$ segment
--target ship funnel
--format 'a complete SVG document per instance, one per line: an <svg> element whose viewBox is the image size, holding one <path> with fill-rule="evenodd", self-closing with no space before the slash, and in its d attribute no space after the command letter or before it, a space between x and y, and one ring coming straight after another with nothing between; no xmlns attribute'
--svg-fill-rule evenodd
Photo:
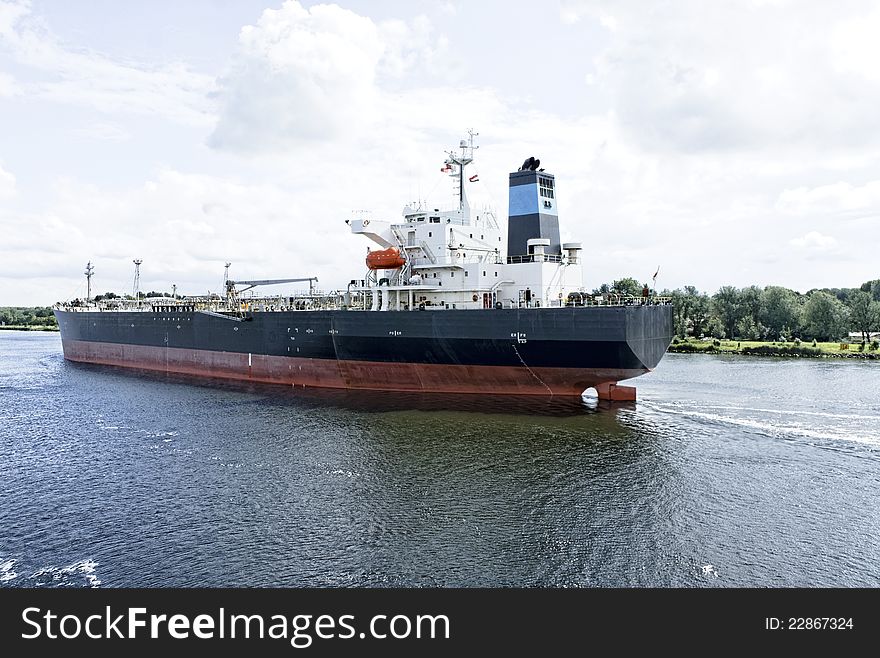
<svg viewBox="0 0 880 658"><path fill-rule="evenodd" d="M529 249L529 242L533 240L549 240L548 244L543 245L543 255L562 255L555 192L555 179L554 175L538 169L541 160L529 156L518 170L509 174L509 211L507 252L508 262L520 262L523 257L531 256L534 252Z"/></svg>

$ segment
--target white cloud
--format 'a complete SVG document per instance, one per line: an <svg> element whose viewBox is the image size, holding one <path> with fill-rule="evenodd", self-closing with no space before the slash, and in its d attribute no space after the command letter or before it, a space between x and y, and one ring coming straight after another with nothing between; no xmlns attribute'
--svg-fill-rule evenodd
<svg viewBox="0 0 880 658"><path fill-rule="evenodd" d="M784 190L780 195L776 205L778 211L788 214L801 216L812 214L836 215L865 214L859 211L868 211L873 214L880 214L880 180L874 180L859 186L843 181L813 188L805 187Z"/></svg>
<svg viewBox="0 0 880 658"><path fill-rule="evenodd" d="M0 5L0 46L7 50L18 63L32 74L32 81L11 80L10 76L0 77L0 96L6 87L26 95L57 102L79 105L103 112L124 112L164 116L184 123L205 125L213 121L211 104L207 96L213 88L213 78L193 72L187 66L177 63L159 65L117 61L99 53L84 49L74 49L62 44L42 20L31 13L30 3L5 2Z"/></svg>
<svg viewBox="0 0 880 658"><path fill-rule="evenodd" d="M11 197L15 194L16 188L16 178L9 172L0 167L0 199L6 199Z"/></svg>
<svg viewBox="0 0 880 658"><path fill-rule="evenodd" d="M419 70L431 71L440 66L446 46L443 37L433 38L431 22L423 15L411 21L393 20L377 22L336 5L315 5L307 9L295 0L287 0L279 10L265 10L255 25L243 27L239 36L239 49L231 70L220 79L218 95L221 103L220 119L209 143L216 148L241 152L284 152L303 142L349 138L369 132L387 120L385 114L393 92L380 88L379 78L390 82ZM405 102L400 105L410 112L417 109Z"/></svg>
<svg viewBox="0 0 880 658"><path fill-rule="evenodd" d="M387 20L377 23L383 51L377 67L377 79L400 77L408 73L442 75L446 72L445 68L448 55L448 41L444 35L435 36L432 23L426 16L421 15L410 21L396 20Z"/></svg>
<svg viewBox="0 0 880 658"><path fill-rule="evenodd" d="M827 251L836 249L838 245L838 241L834 237L830 236L824 235L816 231L812 231L802 236L789 241L791 245L800 248L816 251Z"/></svg>
<svg viewBox="0 0 880 658"><path fill-rule="evenodd" d="M796 147L812 150L819 146L862 148L866 141L876 145L880 134L880 115L869 108L880 103L880 75L874 65L878 57L875 23L880 28L880 13L875 11L865 18L871 3L854 3L849 13L833 3L797 4L797 12L778 3L706 2L696 0L659 4L617 0L577 3L568 9L605 25L609 14L615 17L611 46L596 59L598 83L611 95L619 116L641 148L670 152L700 152L742 150L775 150Z"/></svg>
<svg viewBox="0 0 880 658"><path fill-rule="evenodd" d="M95 286L102 290L129 290L133 258L142 258L143 286L170 291L170 283L177 283L181 291L196 293L219 290L224 260L232 260L238 276L262 278L303 273L327 275L360 257L360 245L339 240L345 229L341 216L332 226L336 247L332 252L316 246L329 244L330 225L314 223L308 196L300 189L287 189L277 184L249 184L230 178L163 169L145 183L117 191L71 179L59 180L49 192L52 200L46 211L24 215L0 208L0 231L5 236L0 245L0 300L18 294L19 280L62 276L75 283L85 261L90 260L96 265ZM43 291L39 299L47 304L46 294L53 291ZM59 298L68 292L55 290Z"/></svg>
<svg viewBox="0 0 880 658"><path fill-rule="evenodd" d="M17 82L14 77L4 72L0 72L0 97L12 97L20 94L21 90Z"/></svg>
<svg viewBox="0 0 880 658"><path fill-rule="evenodd" d="M27 0L3 0L0 4L0 36L6 36L13 33L15 26L22 18L30 13L30 2Z"/></svg>
<svg viewBox="0 0 880 658"><path fill-rule="evenodd" d="M221 79L219 95L222 105L220 120L211 140L213 146L239 151L259 151L283 149L300 140L329 139L344 131L357 130L374 110L374 82L377 64L384 51L378 28L371 20L334 5L317 5L307 10L296 1L287 1L277 10L265 10L256 25L243 27L239 37L239 54L231 71Z"/></svg>
<svg viewBox="0 0 880 658"><path fill-rule="evenodd" d="M876 65L880 58L880 42L877 37L880 32L880 8L839 21L833 29L830 40L833 67L836 72L843 74L852 74L858 78L869 80L873 83L880 83L880 71Z"/></svg>
<svg viewBox="0 0 880 658"><path fill-rule="evenodd" d="M73 134L78 137L102 141L117 142L122 142L130 140L131 134L126 130L117 124L106 122L96 122L74 130Z"/></svg>
<svg viewBox="0 0 880 658"><path fill-rule="evenodd" d="M599 21L602 26L608 30L612 32L616 31L618 27L617 19L613 15L605 14L600 17Z"/></svg>
<svg viewBox="0 0 880 658"><path fill-rule="evenodd" d="M562 0L560 8L560 19L564 24L571 25L578 23L584 16L587 11L584 2L577 0Z"/></svg>
<svg viewBox="0 0 880 658"><path fill-rule="evenodd" d="M51 98L93 110L73 128L75 137L95 139L109 165L95 157L60 181L32 180L16 159L18 217L0 205L4 277L18 276L14 285L0 282L0 297L26 293L22 277L57 276L31 294L64 296L56 282L78 283L83 263L92 257L107 288L126 289L131 279L131 258L143 257L145 285L197 292L217 288L226 259L239 277L318 275L323 287L336 287L361 274L366 241L349 235L343 221L353 209L370 209L376 218L396 219L403 204L418 197L443 206L452 201L452 182L437 171L445 153L472 127L481 132L475 166L481 181L470 189L475 207L490 201L503 219L507 202L507 173L532 154L557 176L562 238L584 242L584 271L589 287L627 274L647 280L661 264L660 287L692 284L711 291L722 285L776 284L799 288L857 284L876 275L876 253L880 252L880 157L878 153L880 83L872 77L871 41L858 35L865 4L797 4L797 12L779 2L704 3L688 0L662 6L623 1L562 3L558 29L596 39L594 58L554 59L581 96L546 93L531 81L500 83L492 57L461 56L476 73L464 87L447 68L467 37L455 30L443 35L443 13L380 19L334 5L286 3L240 30L232 63L216 62L217 85L209 76L192 76L187 66L117 61L84 48L61 44L28 10L0 13L0 41L34 77L5 80L21 92L13 105L26 107L29 100ZM102 115L106 108L125 109L172 120L173 126L158 121L142 134L144 122ZM536 51L558 34L552 28L535 34ZM203 149L204 129L215 112L216 128ZM482 26L488 50L497 25ZM41 197L28 205L24 196L36 188ZM143 146L149 140L172 142L159 148ZM25 221L34 229L30 235L16 229Z"/></svg>

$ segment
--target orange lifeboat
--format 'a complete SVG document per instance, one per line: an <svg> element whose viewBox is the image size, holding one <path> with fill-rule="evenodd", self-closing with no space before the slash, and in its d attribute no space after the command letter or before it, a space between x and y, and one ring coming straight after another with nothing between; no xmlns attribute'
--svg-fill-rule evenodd
<svg viewBox="0 0 880 658"><path fill-rule="evenodd" d="M405 263L405 259L398 248L391 247L384 250L369 252L366 258L366 265L371 270L394 269L402 267Z"/></svg>

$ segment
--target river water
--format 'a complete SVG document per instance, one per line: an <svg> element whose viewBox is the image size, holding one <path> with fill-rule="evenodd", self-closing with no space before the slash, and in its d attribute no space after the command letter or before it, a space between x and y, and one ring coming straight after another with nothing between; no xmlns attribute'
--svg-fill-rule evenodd
<svg viewBox="0 0 880 658"><path fill-rule="evenodd" d="M684 587L880 586L880 362L669 354L652 373L636 380L638 404L362 393L318 392L151 375L65 362L55 333L0 332L0 586L222 586L625 586Z"/></svg>

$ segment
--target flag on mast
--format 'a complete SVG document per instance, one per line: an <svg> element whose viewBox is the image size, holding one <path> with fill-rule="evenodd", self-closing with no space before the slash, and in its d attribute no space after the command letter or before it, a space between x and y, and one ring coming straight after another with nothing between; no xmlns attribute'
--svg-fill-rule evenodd
<svg viewBox="0 0 880 658"><path fill-rule="evenodd" d="M652 278L656 284L656 279L659 273L660 268L659 264L658 267L654 274Z"/></svg>
<svg viewBox="0 0 880 658"><path fill-rule="evenodd" d="M475 182L479 180L478 175L476 174L473 175L469 177L469 179L470 182Z"/></svg>

